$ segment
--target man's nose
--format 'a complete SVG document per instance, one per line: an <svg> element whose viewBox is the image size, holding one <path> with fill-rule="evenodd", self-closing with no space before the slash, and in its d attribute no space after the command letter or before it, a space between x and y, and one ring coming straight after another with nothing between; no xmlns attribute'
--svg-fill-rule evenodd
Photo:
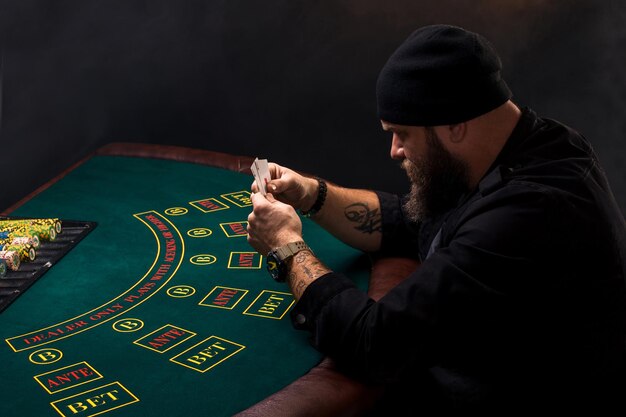
<svg viewBox="0 0 626 417"><path fill-rule="evenodd" d="M405 158L403 145L401 141L399 139L396 133L393 133L390 154L391 158L397 160L402 160Z"/></svg>

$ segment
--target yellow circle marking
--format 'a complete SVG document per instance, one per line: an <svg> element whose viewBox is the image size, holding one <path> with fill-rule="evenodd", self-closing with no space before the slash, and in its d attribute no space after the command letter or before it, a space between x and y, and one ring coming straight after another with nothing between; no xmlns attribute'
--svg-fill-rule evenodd
<svg viewBox="0 0 626 417"><path fill-rule="evenodd" d="M201 238L210 236L212 234L212 230L205 228L200 227L202 228L197 228L191 229L187 231L187 235L194 238Z"/></svg>
<svg viewBox="0 0 626 417"><path fill-rule="evenodd" d="M183 298L188 297L194 294L196 290L195 289L195 288L190 286L184 285L177 285L179 286L175 286L171 287L166 291L169 296L176 298Z"/></svg>
<svg viewBox="0 0 626 417"><path fill-rule="evenodd" d="M36 351L32 353L29 357L29 361L35 364L40 365L45 365L50 364L56 362L62 358L63 354L60 350L51 348L45 348Z"/></svg>
<svg viewBox="0 0 626 417"><path fill-rule="evenodd" d="M116 331L125 333L128 332L133 332L139 330L144 327L144 322L141 320L133 318L125 318L120 320L119 320L112 324L112 328Z"/></svg>
<svg viewBox="0 0 626 417"><path fill-rule="evenodd" d="M199 254L191 257L189 261L193 264L202 266L207 265L213 264L217 260L215 256L208 254Z"/></svg>
<svg viewBox="0 0 626 417"><path fill-rule="evenodd" d="M186 214L188 211L188 209L183 207L171 207L173 208L169 208L164 211L166 215L173 216L178 216Z"/></svg>

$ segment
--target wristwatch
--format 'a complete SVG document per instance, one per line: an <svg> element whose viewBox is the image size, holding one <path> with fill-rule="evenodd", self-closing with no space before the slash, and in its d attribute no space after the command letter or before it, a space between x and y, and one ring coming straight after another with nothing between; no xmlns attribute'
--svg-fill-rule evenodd
<svg viewBox="0 0 626 417"><path fill-rule="evenodd" d="M292 257L300 251L307 250L312 251L308 245L303 241L296 241L270 251L267 255L267 270L276 282L284 282L287 275L287 269L286 260Z"/></svg>

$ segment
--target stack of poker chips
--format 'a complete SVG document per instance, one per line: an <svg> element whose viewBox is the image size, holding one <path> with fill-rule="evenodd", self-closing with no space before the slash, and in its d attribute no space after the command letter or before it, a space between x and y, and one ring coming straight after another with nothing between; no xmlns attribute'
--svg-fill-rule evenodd
<svg viewBox="0 0 626 417"><path fill-rule="evenodd" d="M62 231L62 225L60 219L4 219L0 220L0 261L5 265L5 269L9 269L14 271L18 270L22 262L29 262L35 260L36 256L36 251L40 245L40 241L50 241L56 239L57 234Z"/></svg>
<svg viewBox="0 0 626 417"><path fill-rule="evenodd" d="M62 229L62 224L60 220L56 218L52 218L50 219L8 219L0 220L0 232L6 231L14 233L14 235L27 236L37 235L42 240L47 241L51 241L56 239L57 234L61 233Z"/></svg>

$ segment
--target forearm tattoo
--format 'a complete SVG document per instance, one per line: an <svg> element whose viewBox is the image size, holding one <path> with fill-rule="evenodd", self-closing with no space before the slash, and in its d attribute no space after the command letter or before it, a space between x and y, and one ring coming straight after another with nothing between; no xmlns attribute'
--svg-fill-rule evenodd
<svg viewBox="0 0 626 417"><path fill-rule="evenodd" d="M309 252L307 251L302 251L298 253L297 253L294 259L296 262L296 263L300 264L304 262L308 256Z"/></svg>
<svg viewBox="0 0 626 417"><path fill-rule="evenodd" d="M311 282L330 271L330 270L309 251L300 251L294 258L294 263L288 275L289 283L296 298L300 298L304 291Z"/></svg>
<svg viewBox="0 0 626 417"><path fill-rule="evenodd" d="M365 203L355 203L346 207L344 213L346 218L350 221L356 223L355 229L365 233L371 234L377 232L382 232L382 216L379 209L370 210L368 205Z"/></svg>
<svg viewBox="0 0 626 417"><path fill-rule="evenodd" d="M302 295L307 286L306 282L303 280L298 280L297 278L297 274L294 272L290 272L288 277L290 285L291 285L293 294L295 297L299 299Z"/></svg>

